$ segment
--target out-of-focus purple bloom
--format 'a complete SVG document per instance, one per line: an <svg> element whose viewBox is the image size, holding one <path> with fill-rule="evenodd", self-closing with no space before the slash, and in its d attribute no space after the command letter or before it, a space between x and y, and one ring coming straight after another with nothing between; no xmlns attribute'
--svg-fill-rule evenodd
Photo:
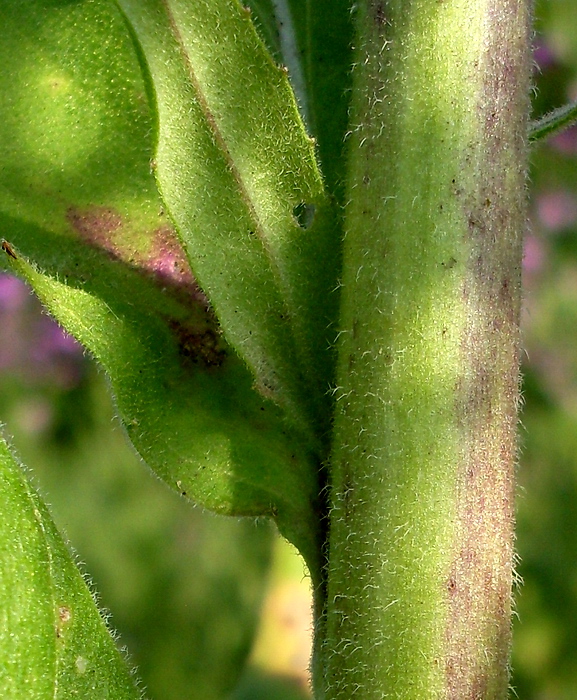
<svg viewBox="0 0 577 700"><path fill-rule="evenodd" d="M54 322L42 312L39 302L31 295L23 282L9 275L0 274L0 368L1 372L19 375L20 377L48 383L67 389L76 385L82 378L84 361L81 347Z"/></svg>
<svg viewBox="0 0 577 700"><path fill-rule="evenodd" d="M533 51L533 56L539 70L543 72L554 67L557 63L557 58L549 45L541 40L538 40Z"/></svg>
<svg viewBox="0 0 577 700"><path fill-rule="evenodd" d="M537 212L540 223L547 229L552 232L558 232L568 228L575 224L577 220L577 201L575 195L565 190L556 190L539 195L537 202Z"/></svg>
<svg viewBox="0 0 577 700"><path fill-rule="evenodd" d="M63 388L70 388L80 381L82 374L82 350L78 343L69 335L64 332L52 319L45 315L41 315L36 321L34 329L34 339L29 348L29 359L33 363L36 374L47 376L53 381Z"/></svg>
<svg viewBox="0 0 577 700"><path fill-rule="evenodd" d="M16 312L25 306L29 294L29 291L24 283L20 280L8 274L0 274L0 313L9 312Z"/></svg>
<svg viewBox="0 0 577 700"><path fill-rule="evenodd" d="M530 234L525 238L523 261L523 271L529 274L533 274L537 272L542 268L545 257L545 253L543 243L534 236Z"/></svg>
<svg viewBox="0 0 577 700"><path fill-rule="evenodd" d="M48 317L43 315L38 320L36 330L39 342L32 350L32 355L36 361L46 361L56 354L68 355L69 354L77 355L81 350L79 345L74 338L64 332L53 320Z"/></svg>
<svg viewBox="0 0 577 700"><path fill-rule="evenodd" d="M558 151L567 156L573 156L577 155L577 127L573 126L558 133L551 138L551 145Z"/></svg>
<svg viewBox="0 0 577 700"><path fill-rule="evenodd" d="M13 371L19 365L22 354L22 337L19 326L18 319L11 315L0 312L0 322L2 329L0 345L0 371L5 372Z"/></svg>

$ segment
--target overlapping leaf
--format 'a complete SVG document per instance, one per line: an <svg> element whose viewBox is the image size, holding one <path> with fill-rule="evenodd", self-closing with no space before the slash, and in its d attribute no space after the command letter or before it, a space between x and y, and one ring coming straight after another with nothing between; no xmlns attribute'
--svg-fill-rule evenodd
<svg viewBox="0 0 577 700"><path fill-rule="evenodd" d="M43 502L9 452L5 442L0 439L0 500L2 504L2 517L0 521L0 633L0 697L5 698L25 698L29 700L68 699L74 697L119 700L138 699L142 695L105 624L82 577L57 531Z"/></svg>
<svg viewBox="0 0 577 700"><path fill-rule="evenodd" d="M348 0L248 0L247 5L252 9L255 24L268 47L277 60L287 66L302 114L309 132L317 139L319 156L326 185L330 193L341 203L344 195L345 165L345 138L348 125L348 107L351 88L350 82L352 59L352 17L353 7Z"/></svg>
<svg viewBox="0 0 577 700"><path fill-rule="evenodd" d="M335 317L335 280L339 253L329 205L315 160L314 148L303 127L285 71L272 62L250 20L250 13L233 0L187 2L183 0L118 0L130 23L143 58L158 122L158 145L154 164L162 195L184 243L195 274L208 296L229 340L252 369L261 393L273 399L312 440L324 439L330 426L330 405L326 391L333 360L328 352L329 324Z"/></svg>
<svg viewBox="0 0 577 700"><path fill-rule="evenodd" d="M171 115L174 138L201 132L200 150L168 144L168 159L159 151L156 166L166 189L169 178L192 227L186 234L189 255L211 302L197 286L151 176L153 127L138 64L123 21L109 2L6 2L0 7L3 30L0 46L3 131L0 137L0 234L6 241L2 264L27 279L55 317L89 349L107 370L120 414L138 451L162 478L208 508L221 513L276 516L280 529L300 548L313 569L318 568L318 472L329 416L325 386L333 368L327 348L328 320L334 316L324 291L333 284L327 208L312 151L302 128L284 76L269 60L241 11L230 21L243 23L236 40L240 49L237 79L253 69L256 50L265 91L246 96L248 107L239 106L240 119L250 128L249 112L257 103L263 114L280 112L256 141L239 138L234 148L226 146L201 109L202 130L194 119L200 99L189 91L164 94L178 109ZM144 2L138 15L160 28L154 44L169 67L179 57L178 71L189 65L186 52L174 56L175 38L165 37L167 13ZM220 117L235 131L232 105L242 97L233 91ZM169 87L164 75L155 77L152 93ZM195 50L204 52L210 37L200 36ZM215 100L232 86L217 84ZM221 15L223 38L228 23ZM230 48L230 35L219 50ZM224 336L212 308L223 322ZM238 179L241 171L253 178Z"/></svg>

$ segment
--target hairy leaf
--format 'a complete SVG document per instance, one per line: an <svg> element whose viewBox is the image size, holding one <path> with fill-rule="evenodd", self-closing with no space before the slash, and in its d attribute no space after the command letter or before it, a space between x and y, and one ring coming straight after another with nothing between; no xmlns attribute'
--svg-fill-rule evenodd
<svg viewBox="0 0 577 700"><path fill-rule="evenodd" d="M9 452L6 443L0 439L0 501L2 505L2 517L0 521L0 643L0 696L4 698L24 698L35 700L106 697L112 700L140 698L141 694L128 667L119 652L82 577L57 531L43 502Z"/></svg>
<svg viewBox="0 0 577 700"><path fill-rule="evenodd" d="M212 511L236 515L274 515L282 532L301 549L313 570L317 560L319 438L306 419L300 431L288 422L282 408L254 388L254 377L224 336L211 304L197 284L151 175L153 125L138 63L125 26L113 3L105 2L20 2L9 0L0 6L3 31L0 41L0 57L4 68L0 76L2 131L0 139L0 232L4 240L3 265L28 280L53 315L91 351L108 373L121 418L134 445L147 462L169 484ZM278 320L283 342L295 348L288 323ZM263 335L244 313L246 337ZM292 229L301 237L308 233L295 222ZM285 309L276 290L276 303ZM253 280L259 290L259 272ZM325 324L323 311L317 323ZM235 251L227 259L234 262Z"/></svg>
<svg viewBox="0 0 577 700"><path fill-rule="evenodd" d="M132 27L143 61L158 120L158 140L155 169L161 192L186 248L194 272L216 311L227 338L254 371L260 393L273 399L313 442L327 440L331 413L327 387L333 363L328 349L329 325L335 318L336 296L334 292L338 253L330 207L314 157L314 147L304 130L285 71L274 64L254 30L248 11L232 0L187 2L183 0L118 0Z"/></svg>
<svg viewBox="0 0 577 700"><path fill-rule="evenodd" d="M254 23L275 59L286 66L305 123L310 134L316 139L325 182L329 191L342 203L345 166L344 154L351 86L350 82L352 59L352 10L350 0L248 0L247 4L253 12Z"/></svg>
<svg viewBox="0 0 577 700"><path fill-rule="evenodd" d="M136 667L148 695L163 700L221 700L233 691L244 669L257 627L271 559L271 545L277 540L271 523L247 518L216 517L191 506L145 472L121 432L111 428L112 414L103 380L89 368L89 385L84 390L58 393L54 429L31 433L22 415L22 401L41 401L53 393L31 388L31 392L11 391L12 380L0 372L0 405L23 461L34 466L35 480L49 497L55 522L64 524L67 534L97 584L101 605L113 612L113 623L129 646L130 659ZM63 432L69 435L69 441L61 442Z"/></svg>

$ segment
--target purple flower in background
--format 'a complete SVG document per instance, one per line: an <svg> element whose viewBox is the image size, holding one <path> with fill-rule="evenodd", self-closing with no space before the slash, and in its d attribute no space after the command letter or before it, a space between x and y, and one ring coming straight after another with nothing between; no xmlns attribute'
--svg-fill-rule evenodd
<svg viewBox="0 0 577 700"><path fill-rule="evenodd" d="M21 331L21 315L28 301L29 292L24 284L19 280L9 275L1 274L0 279L0 322L2 330L2 341L0 345L0 371L5 372L13 370L20 362L22 355L23 335Z"/></svg>
<svg viewBox="0 0 577 700"><path fill-rule="evenodd" d="M558 232L573 226L577 220L577 199L573 193L562 189L541 193L537 199L537 215L542 226L552 232Z"/></svg>
<svg viewBox="0 0 577 700"><path fill-rule="evenodd" d="M540 38L536 43L533 50L533 56L538 70L544 72L556 66L558 62L554 52L549 45Z"/></svg>
<svg viewBox="0 0 577 700"><path fill-rule="evenodd" d="M552 137L551 143L554 148L561 153L568 156L573 156L577 155L577 127L574 126L565 130L564 130Z"/></svg>
<svg viewBox="0 0 577 700"><path fill-rule="evenodd" d="M24 283L11 275L0 274L0 326L2 330L2 341L0 345L0 372L17 376L21 379L44 383L63 389L69 389L78 384L82 378L84 370L84 361L82 348L51 319L43 313L39 303Z"/></svg>
<svg viewBox="0 0 577 700"><path fill-rule="evenodd" d="M543 244L538 238L531 234L526 236L524 245L523 266L523 272L530 275L539 272L543 265L545 258L545 253Z"/></svg>
<svg viewBox="0 0 577 700"><path fill-rule="evenodd" d="M16 312L22 308L25 304L29 295L29 292L25 284L20 280L8 274L0 274L0 313L11 312Z"/></svg>

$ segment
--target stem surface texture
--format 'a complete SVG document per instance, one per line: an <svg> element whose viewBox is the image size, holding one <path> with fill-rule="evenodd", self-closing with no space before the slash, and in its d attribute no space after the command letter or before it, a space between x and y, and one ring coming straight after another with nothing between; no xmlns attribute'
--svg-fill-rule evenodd
<svg viewBox="0 0 577 700"><path fill-rule="evenodd" d="M360 0L356 10L357 33L349 149L349 170L336 411L333 440L327 612L320 648L325 677L315 679L316 695L330 699L452 700L505 698L508 692L513 564L514 476L519 395L519 325L522 243L526 220L527 125L530 66L530 7L524 0Z"/></svg>

